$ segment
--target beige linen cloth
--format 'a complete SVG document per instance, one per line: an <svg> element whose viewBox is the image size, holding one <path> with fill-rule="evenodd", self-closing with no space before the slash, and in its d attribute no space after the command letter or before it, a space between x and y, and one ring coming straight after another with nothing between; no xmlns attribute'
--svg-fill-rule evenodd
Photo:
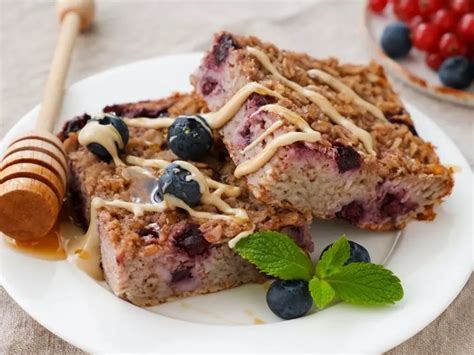
<svg viewBox="0 0 474 355"><path fill-rule="evenodd" d="M69 78L73 82L111 67L154 56L204 50L209 47L212 34L224 28L242 34L253 34L287 48L308 52L319 57L334 55L351 62L366 62L370 57L361 32L361 15L364 4L360 1L266 2L180 2L97 0L98 6L94 29L78 39ZM53 3L41 1L0 0L1 37L0 44L1 76L1 113L0 138L23 115L39 102L58 33L58 28ZM474 354L474 282L473 277L450 307L428 327L412 338L389 352L389 354ZM0 286L0 354L72 354L83 353L46 330L20 309ZM473 109L464 108L427 97L395 81L396 88L405 99L437 122L456 143L472 166L474 162L473 146Z"/></svg>

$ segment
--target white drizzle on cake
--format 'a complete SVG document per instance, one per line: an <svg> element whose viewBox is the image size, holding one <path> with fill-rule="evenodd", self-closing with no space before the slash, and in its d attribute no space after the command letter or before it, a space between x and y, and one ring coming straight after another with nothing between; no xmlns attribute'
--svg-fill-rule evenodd
<svg viewBox="0 0 474 355"><path fill-rule="evenodd" d="M132 118L128 118L124 117L123 120L126 125L130 127L137 127L153 129L161 129L168 128L174 122L175 118L166 117L152 118L142 117Z"/></svg>
<svg viewBox="0 0 474 355"><path fill-rule="evenodd" d="M86 146L93 143L100 143L110 154L116 166L125 166L125 165L118 155L118 149L124 149L124 143L120 134L114 126L110 124L104 125L105 124L100 124L98 120L90 120L81 130L78 136L78 140L81 145Z"/></svg>
<svg viewBox="0 0 474 355"><path fill-rule="evenodd" d="M378 107L367 101L361 98L357 93L344 83L333 76L322 70L316 69L310 69L307 73L310 78L316 79L328 85L335 90L348 96L351 97L356 104L365 109L377 118L383 121L388 122L383 112Z"/></svg>
<svg viewBox="0 0 474 355"><path fill-rule="evenodd" d="M285 124L282 120L277 120L259 136L251 143L245 147L242 151L242 153L246 153L250 150L252 149L261 142L268 136L277 130ZM258 110L253 114L251 116L260 111Z"/></svg>
<svg viewBox="0 0 474 355"><path fill-rule="evenodd" d="M247 175L256 171L269 161L280 147L289 145L299 141L305 141L313 143L321 139L320 133L312 129L306 121L300 116L294 112L282 106L274 104L261 106L255 113L264 111L274 113L284 118L303 132L287 132L273 139L256 155L248 160L238 164L234 172L235 177L240 177ZM262 135L263 136L269 135L265 131ZM271 129L271 126L267 131Z"/></svg>
<svg viewBox="0 0 474 355"><path fill-rule="evenodd" d="M278 93L256 82L251 82L246 84L235 93L218 111L209 113L202 114L201 116L204 117L211 128L216 129L223 127L229 120L231 120L240 109L251 94L256 93L262 95L274 96L280 99L284 99L284 97Z"/></svg>
<svg viewBox="0 0 474 355"><path fill-rule="evenodd" d="M256 227L250 220L247 213L244 209L231 207L221 196L238 197L241 193L240 188L222 183L205 176L197 167L186 161L177 161L171 162L160 159L145 159L133 156L126 156L126 163L133 165L133 175L142 174L149 179L151 172L144 167L154 168L162 170L171 164L175 164L189 172L188 179L196 181L200 188L202 204L215 206L221 213L212 213L193 209L183 201L169 194L165 194L162 201L143 203L125 201L116 199L112 200L107 200L97 197L93 198L90 208L90 223L87 231L82 238L78 238L67 247L68 254L75 255L75 263L82 270L95 279L102 280L103 274L100 264L101 257L99 235L97 228L98 209L105 207L114 207L128 210L138 217L142 216L146 212L162 212L179 208L186 210L192 217L213 220L223 220L241 225L251 223L250 228L240 233L228 242L230 247L236 246L237 241L251 234ZM112 147L109 143L106 147L100 139L104 137L114 144L115 151L108 151L113 157L113 153L117 154L117 150L113 136L112 130L106 131L101 129L101 134L93 138L89 129L81 144L100 143L107 149ZM122 173L127 180L131 175L130 167L126 167ZM104 127L112 127L112 125L100 125ZM140 166L142 171L136 170ZM211 193L211 188L216 190ZM121 160L121 164L125 165Z"/></svg>
<svg viewBox="0 0 474 355"><path fill-rule="evenodd" d="M249 54L253 55L261 64L268 71L287 86L307 98L319 107L323 113L327 115L333 122L346 128L360 140L364 145L367 151L371 154L375 154L373 147L373 141L370 133L362 129L346 118L341 115L330 102L327 98L320 94L305 88L295 82L288 79L281 74L271 62L268 56L262 51L253 47L247 47L246 50Z"/></svg>

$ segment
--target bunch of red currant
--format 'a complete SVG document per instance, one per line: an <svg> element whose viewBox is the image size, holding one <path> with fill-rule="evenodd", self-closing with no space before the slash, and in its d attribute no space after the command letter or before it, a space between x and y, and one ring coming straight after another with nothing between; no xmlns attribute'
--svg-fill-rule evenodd
<svg viewBox="0 0 474 355"><path fill-rule="evenodd" d="M454 57L462 61L462 56L469 62L474 62L474 0L368 0L368 6L373 12L381 13L390 1L394 14L400 19L400 23L389 25L386 29L384 47L384 37L382 37L382 47L387 54L394 58L406 55L410 49L412 45L425 53L425 63L436 72L446 60Z"/></svg>

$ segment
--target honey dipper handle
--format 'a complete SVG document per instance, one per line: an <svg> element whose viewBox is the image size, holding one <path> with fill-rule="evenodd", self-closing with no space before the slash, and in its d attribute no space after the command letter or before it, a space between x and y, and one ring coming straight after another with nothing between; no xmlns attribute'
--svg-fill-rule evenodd
<svg viewBox="0 0 474 355"><path fill-rule="evenodd" d="M54 128L55 122L61 107L63 98L65 82L75 41L80 29L87 29L91 24L94 12L93 0L62 0L57 2L58 13L61 23L60 34L51 65L39 114L36 123L36 128L40 130L45 130L51 132Z"/></svg>

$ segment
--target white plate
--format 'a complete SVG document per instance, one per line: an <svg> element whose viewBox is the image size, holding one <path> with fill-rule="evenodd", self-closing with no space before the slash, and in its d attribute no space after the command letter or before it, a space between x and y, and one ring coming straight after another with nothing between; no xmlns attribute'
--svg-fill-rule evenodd
<svg viewBox="0 0 474 355"><path fill-rule="evenodd" d="M389 4L382 14L373 13L365 6L364 13L364 26L367 33L370 46L379 60L395 75L402 80L413 87L423 92L441 99L474 107L474 81L469 87L464 90L459 90L443 86L439 78L438 73L429 68L425 62L425 52L420 51L414 47L410 51L406 57L395 60L387 56L380 47L379 43L384 29L388 25L398 20L392 11L392 4Z"/></svg>
<svg viewBox="0 0 474 355"><path fill-rule="evenodd" d="M317 222L313 229L317 257L324 246L344 232L351 238L364 244L369 250L375 262L387 262L387 266L401 277L405 291L405 298L395 306L366 308L340 304L293 321L280 321L266 308L264 288L260 285L250 285L214 294L188 298L148 309L141 309L113 296L104 283L97 283L67 262L52 262L35 259L13 251L0 242L0 274L7 292L38 322L67 341L89 352L191 351L318 352L381 352L390 349L418 332L439 315L458 294L468 278L471 268L471 170L458 149L440 129L412 106L408 106L422 135L437 144L443 162L460 166L453 195L438 209L438 218L432 223L417 222L410 224L400 237L397 233L372 233L353 229L342 222ZM84 112L97 113L107 104L164 96L173 91L190 89L188 76L198 65L200 54L190 54L152 59L116 68L86 79L72 86L67 92L61 117L65 119ZM35 108L18 122L6 136L0 147L0 153L13 137L31 127L39 108ZM255 319L264 320L265 324L255 325Z"/></svg>

